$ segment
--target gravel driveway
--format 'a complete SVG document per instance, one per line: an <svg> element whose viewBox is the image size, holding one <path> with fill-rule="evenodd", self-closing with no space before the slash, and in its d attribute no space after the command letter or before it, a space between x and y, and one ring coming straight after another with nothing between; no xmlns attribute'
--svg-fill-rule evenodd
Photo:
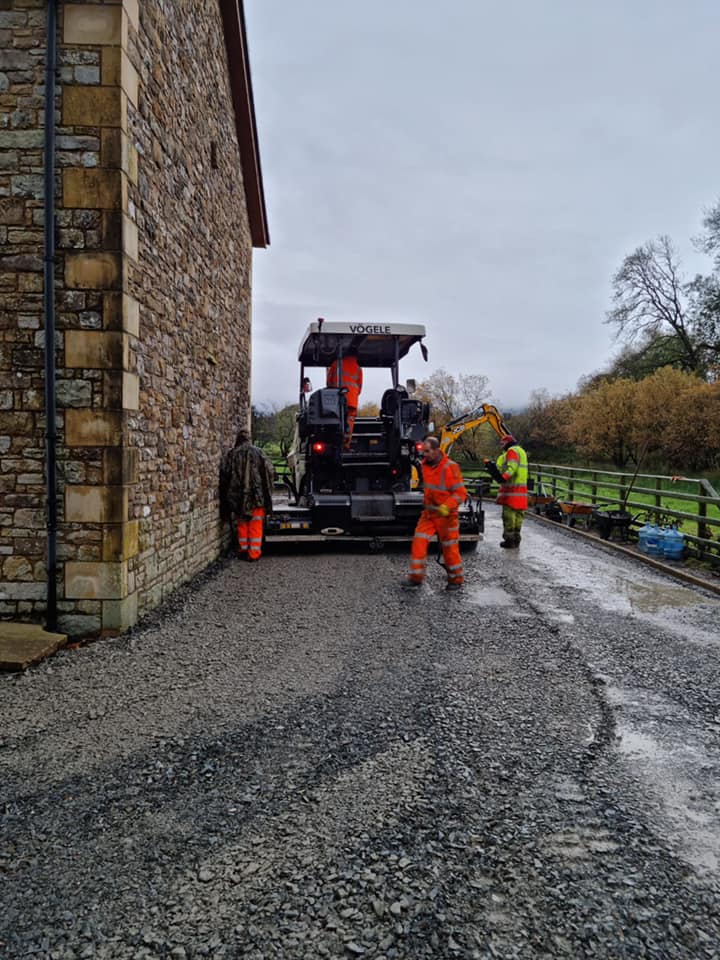
<svg viewBox="0 0 720 960"><path fill-rule="evenodd" d="M416 595L399 590L407 553L323 552L268 555L257 565L225 560L133 635L62 653L26 675L0 677L0 958L320 958L707 958L720 956L720 598L674 582L549 527L527 522L520 556L500 550L498 515L489 507L487 539L466 561L467 588L460 596L443 593L441 570L432 564L430 582Z"/></svg>

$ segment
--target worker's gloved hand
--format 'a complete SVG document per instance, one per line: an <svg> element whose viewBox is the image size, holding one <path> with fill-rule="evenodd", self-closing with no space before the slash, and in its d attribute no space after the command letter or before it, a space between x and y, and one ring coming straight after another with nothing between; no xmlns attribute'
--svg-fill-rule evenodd
<svg viewBox="0 0 720 960"><path fill-rule="evenodd" d="M448 517L451 511L449 507L445 504L441 504L437 509L437 513L442 517Z"/></svg>
<svg viewBox="0 0 720 960"><path fill-rule="evenodd" d="M502 479L502 476L497 468L496 464L490 459L484 459L484 466L489 475L495 480L501 483Z"/></svg>

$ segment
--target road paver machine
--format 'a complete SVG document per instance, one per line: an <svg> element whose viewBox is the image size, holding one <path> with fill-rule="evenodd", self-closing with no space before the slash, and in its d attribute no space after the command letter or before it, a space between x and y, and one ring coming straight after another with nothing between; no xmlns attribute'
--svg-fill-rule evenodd
<svg viewBox="0 0 720 960"><path fill-rule="evenodd" d="M423 325L392 323L344 323L319 320L310 324L299 346L300 378L299 408L293 444L289 454L286 482L290 494L286 503L278 502L266 522L266 540L271 542L290 539L391 541L410 539L423 505L423 489L412 486L413 468L418 472L422 442L431 429L429 405L413 396L399 380L400 361L415 347L428 359ZM322 387L312 390L308 371L319 368L324 383L327 369L335 360L340 370L343 356L354 351L362 370L387 369L390 382L380 398L377 416L357 416L348 449L344 442L348 432L346 391L341 387ZM479 540L483 529L483 514L480 501L470 499L460 512L460 539L465 543ZM359 403L367 405L369 399L363 394Z"/></svg>

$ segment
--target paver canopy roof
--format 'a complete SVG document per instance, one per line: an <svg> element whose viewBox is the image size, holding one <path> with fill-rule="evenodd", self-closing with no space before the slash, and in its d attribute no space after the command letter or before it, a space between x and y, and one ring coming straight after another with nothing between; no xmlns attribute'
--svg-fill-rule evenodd
<svg viewBox="0 0 720 960"><path fill-rule="evenodd" d="M414 344L421 342L426 333L424 325L393 323L350 323L328 322L320 323L316 321L309 326L300 344L298 358L307 367L331 365L341 347L344 354L351 348L357 349L359 365L364 368L393 366L396 360L405 356Z"/></svg>

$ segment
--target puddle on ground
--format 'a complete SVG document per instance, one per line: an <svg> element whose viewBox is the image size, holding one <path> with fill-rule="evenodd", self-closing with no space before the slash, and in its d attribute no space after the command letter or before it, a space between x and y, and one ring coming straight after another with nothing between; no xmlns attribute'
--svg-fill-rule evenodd
<svg viewBox="0 0 720 960"><path fill-rule="evenodd" d="M553 623L570 625L575 623L575 615L564 609L551 604L542 603L535 600L533 603L533 607L537 612L541 616L546 620Z"/></svg>
<svg viewBox="0 0 720 960"><path fill-rule="evenodd" d="M622 725L620 729L620 747L626 755L639 763L645 780L662 803L666 815L679 842L679 855L692 866L714 873L720 872L720 846L717 811L707 797L717 792L717 783L707 784L698 781L698 771L710 766L709 757L702 746L671 745L665 747L652 737Z"/></svg>
<svg viewBox="0 0 720 960"><path fill-rule="evenodd" d="M621 749L630 755L643 757L657 762L660 757L660 750L657 741L652 737L636 731L628 729L623 729L621 736Z"/></svg>
<svg viewBox="0 0 720 960"><path fill-rule="evenodd" d="M555 587L562 589L564 598L577 591L609 612L635 616L681 636L687 641L708 645L716 645L720 639L720 633L707 628L719 619L720 601L701 592L695 587L675 583L636 564L620 559L616 565L604 554L593 555L583 551L574 551L554 542L550 550L546 538L528 538L526 555L529 574L525 582L536 591L535 604L538 596Z"/></svg>
<svg viewBox="0 0 720 960"><path fill-rule="evenodd" d="M624 594L632 610L642 613L656 613L667 608L690 607L707 602L706 598L695 593L687 588L665 584L648 584L634 583L627 580L618 578L616 585L617 592Z"/></svg>
<svg viewBox="0 0 720 960"><path fill-rule="evenodd" d="M504 607L515 606L516 600L511 595L501 588L497 587L484 587L479 589L474 589L466 594L466 599L473 603L484 606L500 606Z"/></svg>
<svg viewBox="0 0 720 960"><path fill-rule="evenodd" d="M648 723L641 720L644 730L638 726L637 720L619 721L616 727L619 749L633 765L635 771L662 806L667 825L678 844L678 854L688 863L701 870L717 874L720 870L720 809L717 799L720 782L717 778L716 761L707 743L697 739L686 742L678 727L673 724L669 716L663 726L658 726L652 721L654 735L648 731ZM643 704L633 700L630 691L626 691L625 703L634 703L642 709Z"/></svg>

